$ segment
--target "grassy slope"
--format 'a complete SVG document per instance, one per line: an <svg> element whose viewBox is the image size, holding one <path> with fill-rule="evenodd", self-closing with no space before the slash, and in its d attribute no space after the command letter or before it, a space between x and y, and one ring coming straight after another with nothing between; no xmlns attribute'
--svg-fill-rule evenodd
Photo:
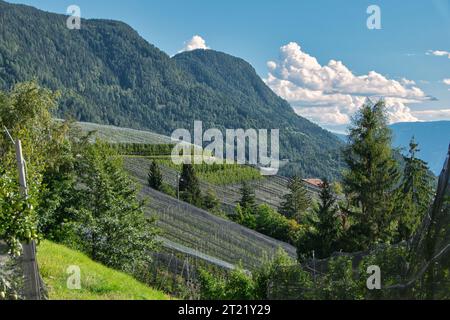
<svg viewBox="0 0 450 320"><path fill-rule="evenodd" d="M61 245L56 244L49 241L44 241L38 248L38 260L40 271L49 292L49 298L53 300L168 300L168 296L141 283L128 275L106 267L93 261L85 255ZM67 268L72 265L79 266L81 271L81 290L69 290L66 285L69 274L66 273Z"/></svg>

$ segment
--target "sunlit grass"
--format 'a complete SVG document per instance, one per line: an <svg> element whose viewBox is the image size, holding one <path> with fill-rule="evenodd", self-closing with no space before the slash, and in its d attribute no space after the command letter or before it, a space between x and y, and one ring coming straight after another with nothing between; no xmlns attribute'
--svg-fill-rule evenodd
<svg viewBox="0 0 450 320"><path fill-rule="evenodd" d="M93 261L85 255L77 251L72 250L64 246L47 241L43 241L38 248L38 256L39 269L49 293L50 300L168 300L168 296L143 284L126 274L106 267ZM79 266L81 273L81 290L68 289L67 282L69 275L67 271L69 266Z"/></svg>

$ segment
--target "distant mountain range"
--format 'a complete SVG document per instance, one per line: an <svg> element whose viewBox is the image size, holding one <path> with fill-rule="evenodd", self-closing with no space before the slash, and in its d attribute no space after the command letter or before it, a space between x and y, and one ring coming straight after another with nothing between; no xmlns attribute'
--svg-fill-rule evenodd
<svg viewBox="0 0 450 320"><path fill-rule="evenodd" d="M442 169L446 157L450 142L450 121L436 121L432 122L415 122L397 123L390 126L393 132L393 146L396 148L400 148L402 153L406 154L409 149L409 144L412 137L419 143L420 149L418 156L429 164L430 169L435 175L439 175ZM334 134L339 137L342 141L346 142L347 136L344 134L338 134Z"/></svg>
<svg viewBox="0 0 450 320"><path fill-rule="evenodd" d="M35 79L42 85L51 89L61 91L60 108L55 115L62 118L72 117L77 120L140 129L147 129L157 133L169 135L177 128L192 129L194 120L202 120L205 128L235 128L280 129L281 157L289 159L290 163L283 168L285 174L301 173L306 177L335 177L339 176L338 149L342 144L334 135L296 114L288 103L272 92L256 73L252 66L243 60L226 54L210 50L197 50L179 54L172 58L145 40L129 26L121 22L105 20L82 20L80 30L69 30L66 26L67 16L45 12L25 5L13 5L0 0L0 89L7 90L15 83Z"/></svg>

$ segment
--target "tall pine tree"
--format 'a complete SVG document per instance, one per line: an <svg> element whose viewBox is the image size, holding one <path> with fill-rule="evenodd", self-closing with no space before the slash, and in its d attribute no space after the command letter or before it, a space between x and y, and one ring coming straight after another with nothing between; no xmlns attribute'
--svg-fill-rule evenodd
<svg viewBox="0 0 450 320"><path fill-rule="evenodd" d="M288 183L289 193L283 196L283 201L279 209L280 213L287 217L287 218L296 220L299 223L306 223L307 211L311 204L311 200L307 190L306 189L301 178L295 175Z"/></svg>
<svg viewBox="0 0 450 320"><path fill-rule="evenodd" d="M384 101L381 100L375 104L368 101L355 116L350 131L348 147L344 151L345 161L348 168L344 174L345 193L352 204L360 209L348 213L353 216L354 224L351 228L350 236L358 248L351 249L366 249L375 243L392 241L395 232L397 219L393 213L395 202L394 190L399 180L399 170L391 148L391 132L387 125Z"/></svg>
<svg viewBox="0 0 450 320"><path fill-rule="evenodd" d="M148 176L148 186L156 190L161 191L162 189L163 179L161 171L156 161L152 161L149 171Z"/></svg>
<svg viewBox="0 0 450 320"><path fill-rule="evenodd" d="M256 207L256 200L254 191L252 187L249 183L244 181L242 184L241 190L241 199L239 203L242 210L252 213Z"/></svg>
<svg viewBox="0 0 450 320"><path fill-rule="evenodd" d="M202 199L199 181L196 175L194 166L191 164L183 164L179 184L180 195L183 200L196 206L202 206Z"/></svg>
<svg viewBox="0 0 450 320"><path fill-rule="evenodd" d="M338 250L338 244L341 233L341 223L338 216L338 208L336 204L336 198L333 193L332 188L327 179L324 179L321 187L320 196L319 194L320 201L318 206L315 210L319 220L316 226L317 234L315 243L316 245L316 252L319 258L325 258L330 256L334 252Z"/></svg>
<svg viewBox="0 0 450 320"><path fill-rule="evenodd" d="M413 137L410 142L409 156L404 157L405 165L401 184L397 191L397 200L396 213L399 217L398 240L408 240L415 232L419 226L429 208L433 198L434 192L432 183L433 179L429 172L428 164L415 156L420 150L418 145Z"/></svg>

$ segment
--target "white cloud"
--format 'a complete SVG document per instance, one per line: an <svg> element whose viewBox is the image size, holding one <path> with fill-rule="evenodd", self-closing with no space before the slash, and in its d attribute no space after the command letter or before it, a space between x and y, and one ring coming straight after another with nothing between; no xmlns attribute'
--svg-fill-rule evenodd
<svg viewBox="0 0 450 320"><path fill-rule="evenodd" d="M401 81L402 84L405 85L416 85L416 82L413 80L409 80L405 78L402 78Z"/></svg>
<svg viewBox="0 0 450 320"><path fill-rule="evenodd" d="M440 57L445 56L450 59L450 52L441 50L430 50L425 54L430 55L438 56Z"/></svg>
<svg viewBox="0 0 450 320"><path fill-rule="evenodd" d="M447 85L450 85L450 78L446 79L443 79L443 83Z"/></svg>
<svg viewBox="0 0 450 320"><path fill-rule="evenodd" d="M194 35L192 38L184 43L184 47L180 52L186 51L190 51L198 49L203 49L205 50L210 49L206 44L206 42L202 37L198 35Z"/></svg>
<svg viewBox="0 0 450 320"><path fill-rule="evenodd" d="M353 114L358 110L368 97L377 98L383 97L386 102L388 115L391 122L417 121L419 120L412 112L408 105L414 103L418 103L429 99L421 89L415 86L416 82L404 78L399 81L390 79L374 71L370 71L367 75L356 75L344 65L341 61L331 60L325 65L321 65L316 58L304 52L297 43L292 42L280 48L280 58L276 61L267 62L269 73L265 81L276 93L290 102L297 113L323 125L327 126L348 124Z"/></svg>
<svg viewBox="0 0 450 320"><path fill-rule="evenodd" d="M450 120L450 109L437 109L435 110L430 110L414 111L413 114L417 117L421 119L423 121L427 121L446 120Z"/></svg>

